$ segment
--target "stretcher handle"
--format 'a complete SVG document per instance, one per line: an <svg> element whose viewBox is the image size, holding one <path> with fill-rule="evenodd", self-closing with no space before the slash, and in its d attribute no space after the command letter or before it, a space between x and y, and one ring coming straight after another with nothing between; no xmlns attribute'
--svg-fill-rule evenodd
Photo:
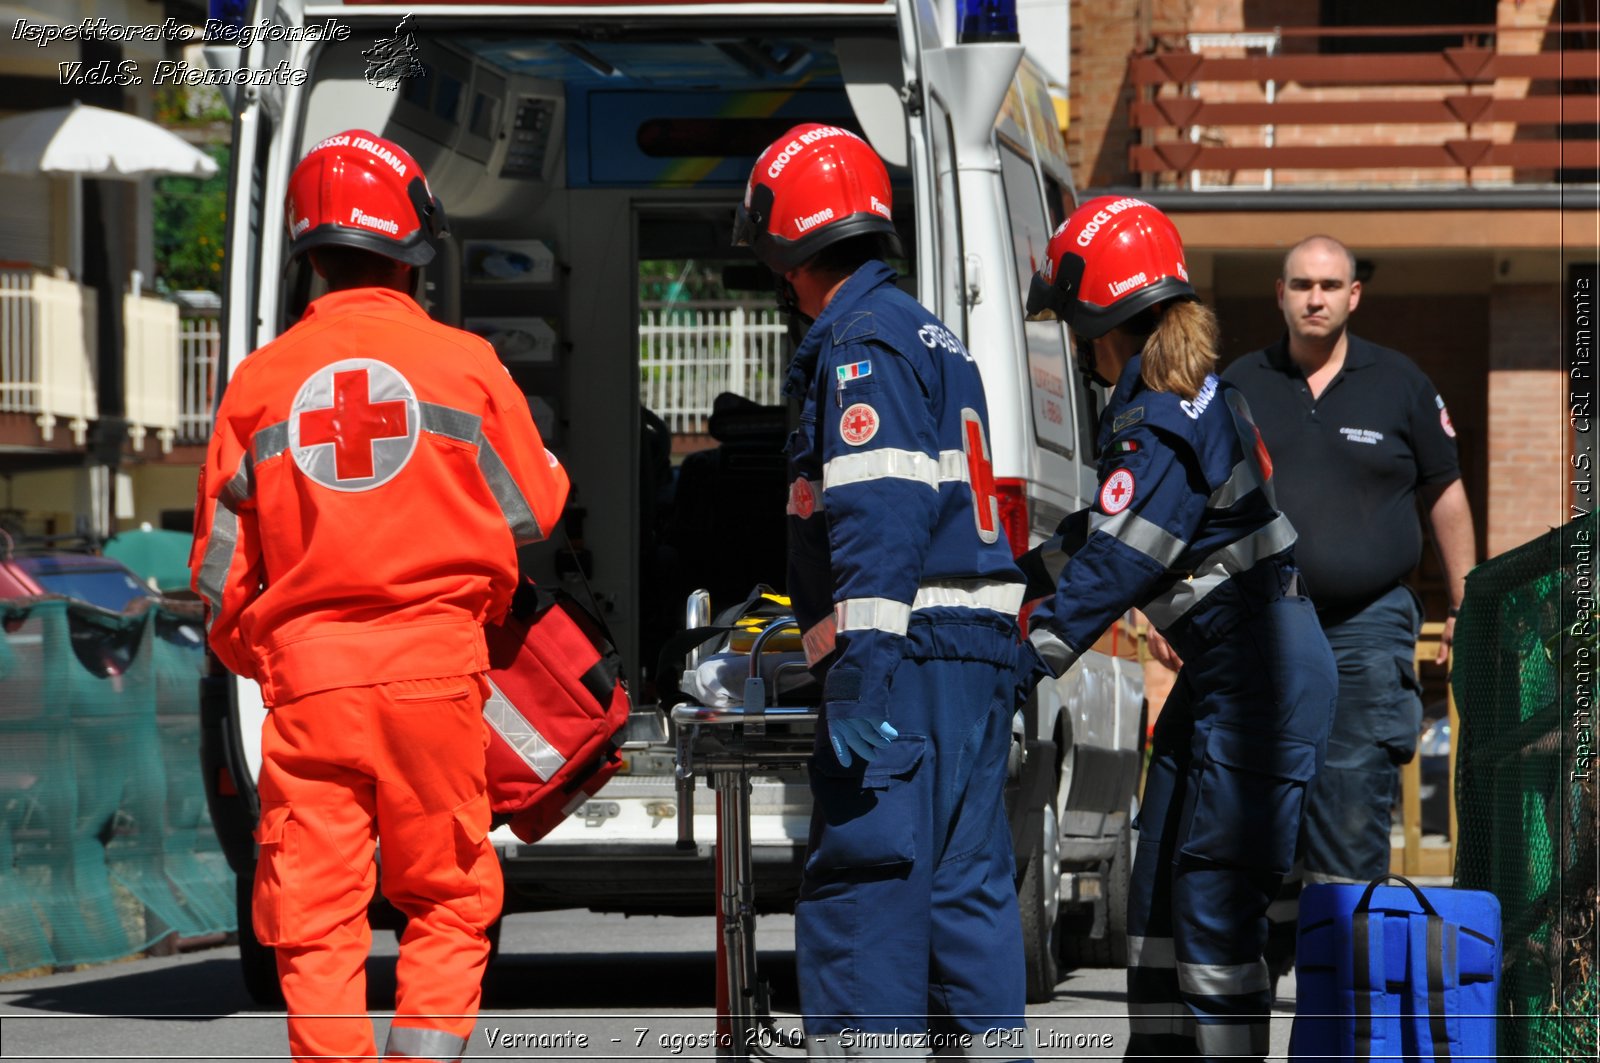
<svg viewBox="0 0 1600 1063"><path fill-rule="evenodd" d="M767 641L781 631L789 629L799 632L801 627L793 615L777 617L771 620L756 637L749 652L750 663L749 678L758 678L760 671L760 656Z"/></svg>
<svg viewBox="0 0 1600 1063"><path fill-rule="evenodd" d="M1438 913L1428 900L1422 890L1401 874L1388 873L1372 880L1367 886L1354 911L1356 913L1364 913L1369 911L1372 897L1377 887L1387 880L1395 880L1409 889L1416 899L1424 914L1438 918Z"/></svg>

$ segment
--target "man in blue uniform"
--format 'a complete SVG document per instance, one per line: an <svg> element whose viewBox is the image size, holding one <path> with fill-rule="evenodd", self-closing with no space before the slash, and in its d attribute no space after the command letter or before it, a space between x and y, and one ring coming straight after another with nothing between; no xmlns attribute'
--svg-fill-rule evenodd
<svg viewBox="0 0 1600 1063"><path fill-rule="evenodd" d="M824 676L823 718L812 766L813 822L796 924L797 964L809 1054L827 1058L923 1057L931 1047L986 1052L1023 1042L1024 973L1012 854L1002 797L1015 698L1022 580L1003 532L989 465L986 401L975 362L958 337L894 284L895 274L881 259L895 244L888 171L862 139L835 127L805 124L780 137L756 162L734 233L777 273L791 309L813 320L794 356L785 391L802 405L800 429L790 437L789 588L810 664Z"/></svg>
<svg viewBox="0 0 1600 1063"><path fill-rule="evenodd" d="M1124 610L1138 605L1185 662L1156 727L1128 903L1130 1055L1261 1059L1267 1050L1271 987L1263 958L1267 905L1292 862L1305 791L1323 759L1336 684L1333 661L1309 600L1298 594L1293 527L1274 505L1271 462L1242 395L1215 375L1217 323L1190 288L1177 230L1159 210L1134 198L1103 197L1082 205L1054 235L1029 300L1029 312L1065 318L1074 330L1081 370L1114 390L1101 419L1098 490L1094 506L1067 519L1058 535L1024 559L1033 587L1055 591L1030 617L1030 642L1052 674L1060 676Z"/></svg>

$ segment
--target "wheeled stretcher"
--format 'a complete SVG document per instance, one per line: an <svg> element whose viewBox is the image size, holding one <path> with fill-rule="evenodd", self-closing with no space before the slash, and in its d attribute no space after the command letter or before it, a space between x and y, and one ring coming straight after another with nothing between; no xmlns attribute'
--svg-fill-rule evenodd
<svg viewBox="0 0 1600 1063"><path fill-rule="evenodd" d="M751 642L742 703L719 708L692 701L676 705L671 713L676 733L676 793L679 848L694 848L694 794L699 775L707 776L716 799L715 861L717 869L717 997L719 1056L736 1060L794 1056L771 1049L803 1047L793 1034L778 1030L771 1017L766 988L757 975L756 918L750 821L752 776L803 770L812 755L818 706L787 706L768 702L769 678L763 671L777 671L769 686L775 690L784 671L805 668L802 661L790 661L765 670L763 655L776 637L799 632L795 619L786 616L769 620ZM690 668L699 662L691 655Z"/></svg>

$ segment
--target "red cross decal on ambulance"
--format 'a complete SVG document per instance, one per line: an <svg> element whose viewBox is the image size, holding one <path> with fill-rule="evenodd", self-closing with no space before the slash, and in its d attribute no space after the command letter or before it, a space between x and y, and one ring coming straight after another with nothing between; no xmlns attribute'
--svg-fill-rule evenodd
<svg viewBox="0 0 1600 1063"><path fill-rule="evenodd" d="M395 368L374 359L348 359L317 370L298 390L289 421L290 447L298 467L317 483L340 491L364 491L384 484L403 468L415 450L418 434L418 400L409 382Z"/></svg>

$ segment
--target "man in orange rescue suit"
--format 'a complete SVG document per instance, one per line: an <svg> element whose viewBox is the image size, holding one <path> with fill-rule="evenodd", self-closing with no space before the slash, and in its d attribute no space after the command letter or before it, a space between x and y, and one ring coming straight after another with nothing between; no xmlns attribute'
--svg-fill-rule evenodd
<svg viewBox="0 0 1600 1063"><path fill-rule="evenodd" d="M291 176L286 213L294 255L306 254L330 288L288 332L243 360L223 395L202 476L193 567L196 589L207 599L210 646L229 669L259 682L270 713L264 725L253 924L259 941L275 948L295 1059L350 1060L375 1056L374 1028L366 1014L365 964L371 934L366 915L376 878L374 847L381 835L384 895L409 917L398 960L396 1012L382 1058L456 1061L469 1043L489 948L485 930L499 916L503 886L489 831L482 708L487 655L482 625L507 610L517 579L516 547L545 538L560 515L568 490L567 476L542 444L524 397L483 339L433 322L410 295L444 228L444 214L415 161L402 147L360 129L316 144Z"/></svg>

